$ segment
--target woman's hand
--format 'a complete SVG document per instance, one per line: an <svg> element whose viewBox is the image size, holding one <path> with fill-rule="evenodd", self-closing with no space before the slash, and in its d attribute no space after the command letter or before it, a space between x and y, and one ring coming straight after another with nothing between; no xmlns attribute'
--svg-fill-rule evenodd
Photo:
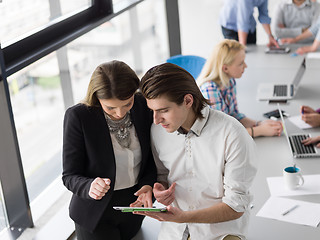
<svg viewBox="0 0 320 240"><path fill-rule="evenodd" d="M297 54L301 55L305 53L312 52L316 51L316 49L314 49L313 45L309 45L311 46L307 46L299 47L296 51Z"/></svg>
<svg viewBox="0 0 320 240"><path fill-rule="evenodd" d="M284 43L288 44L291 44L296 42L294 38L281 38L281 40L280 40L282 44L286 44Z"/></svg>
<svg viewBox="0 0 320 240"><path fill-rule="evenodd" d="M320 136L318 136L316 137L308 138L302 141L302 142L304 145L308 145L317 143L316 146L318 148L320 148Z"/></svg>
<svg viewBox="0 0 320 240"><path fill-rule="evenodd" d="M97 177L91 184L89 192L89 196L94 199L97 200L99 200L103 198L110 188L110 179L106 178L103 178Z"/></svg>
<svg viewBox="0 0 320 240"><path fill-rule="evenodd" d="M139 189L134 195L138 197L136 201L130 204L130 207L151 207L153 206L152 197L152 187L148 185L145 185Z"/></svg>
<svg viewBox="0 0 320 240"><path fill-rule="evenodd" d="M300 108L300 112L301 114L310 113L317 113L314 109L308 106L302 105Z"/></svg>
<svg viewBox="0 0 320 240"><path fill-rule="evenodd" d="M320 114L318 113L306 113L301 116L301 118L302 120L313 127L317 127L320 126Z"/></svg>
<svg viewBox="0 0 320 240"><path fill-rule="evenodd" d="M257 132L257 136L280 136L283 130L281 122L272 120L267 120L260 122L258 126L256 127L255 128L255 132Z"/></svg>

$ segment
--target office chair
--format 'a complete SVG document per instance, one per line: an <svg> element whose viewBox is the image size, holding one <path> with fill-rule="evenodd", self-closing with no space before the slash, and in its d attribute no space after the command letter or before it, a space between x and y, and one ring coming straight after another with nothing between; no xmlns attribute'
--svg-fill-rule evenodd
<svg viewBox="0 0 320 240"><path fill-rule="evenodd" d="M167 60L168 63L172 63L177 65L185 69L186 70L196 79L199 75L202 69L202 68L206 61L206 59L202 57L193 55L176 55L174 56L173 56L168 59Z"/></svg>

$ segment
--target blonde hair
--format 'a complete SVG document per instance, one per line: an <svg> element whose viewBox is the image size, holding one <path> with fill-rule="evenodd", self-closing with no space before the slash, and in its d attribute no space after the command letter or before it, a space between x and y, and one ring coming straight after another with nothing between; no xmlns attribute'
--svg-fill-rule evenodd
<svg viewBox="0 0 320 240"><path fill-rule="evenodd" d="M199 87L206 82L210 81L214 81L217 85L222 86L229 86L229 78L227 74L223 70L223 65L231 65L235 59L235 57L239 52L240 50L244 50L246 47L235 40L225 39L215 46L209 58L206 62L198 78L197 79L197 83Z"/></svg>

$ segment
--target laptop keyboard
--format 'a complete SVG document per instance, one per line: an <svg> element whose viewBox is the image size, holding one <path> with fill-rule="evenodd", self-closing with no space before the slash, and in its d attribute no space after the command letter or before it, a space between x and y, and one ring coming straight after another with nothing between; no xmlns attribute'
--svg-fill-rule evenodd
<svg viewBox="0 0 320 240"><path fill-rule="evenodd" d="M275 85L274 87L274 91L273 96L287 96L287 85Z"/></svg>
<svg viewBox="0 0 320 240"><path fill-rule="evenodd" d="M305 145L301 143L301 141L309 137L308 135L292 135L294 136L290 136L291 142L294 144L297 151L297 154L306 154L315 153L315 150L313 145Z"/></svg>

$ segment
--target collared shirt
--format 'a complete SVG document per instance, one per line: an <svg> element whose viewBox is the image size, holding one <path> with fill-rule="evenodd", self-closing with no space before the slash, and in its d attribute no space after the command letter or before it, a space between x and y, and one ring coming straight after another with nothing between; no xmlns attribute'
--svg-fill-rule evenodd
<svg viewBox="0 0 320 240"><path fill-rule="evenodd" d="M268 14L268 0L225 0L223 7L220 13L220 25L228 29L236 31L240 30L248 33L249 32L253 33L256 28L256 23L255 19L253 15L254 7L258 7L259 14L258 19L260 23L265 24L270 24L271 20Z"/></svg>
<svg viewBox="0 0 320 240"><path fill-rule="evenodd" d="M209 100L211 105L210 107L224 112L234 117L238 120L240 121L241 119L245 118L245 114L239 113L238 108L236 96L236 80L231 78L229 82L229 86L220 88L214 81L208 81L204 83L200 86L200 89L204 97Z"/></svg>
<svg viewBox="0 0 320 240"><path fill-rule="evenodd" d="M320 4L316 2L310 2L310 0L306 0L304 3L299 6L295 5L292 0L284 0L277 5L274 17L272 20L272 24L274 31L275 35L279 38L293 38L301 34L303 29L309 27L316 22L319 16L320 10ZM314 36L303 41L305 42L309 42L314 40ZM278 24L283 24L286 28L280 28Z"/></svg>
<svg viewBox="0 0 320 240"><path fill-rule="evenodd" d="M309 30L313 35L317 41L320 41L320 30L319 32L320 26L320 16L317 20L317 22L310 27Z"/></svg>
<svg viewBox="0 0 320 240"><path fill-rule="evenodd" d="M245 129L238 121L224 113L211 109L207 106L202 111L204 119L197 119L187 134L182 134L177 131L168 134L162 126L153 124L151 130L152 145L154 156L158 171L158 181L164 181L170 184L176 182L174 206L186 211L208 208L216 204L223 202L238 212L245 212L239 219L214 224L194 223L184 223L162 222L158 240L174 240L181 239L186 228L188 226L191 239L218 240L229 234L237 235L244 239L249 217L249 205L252 199L249 189L256 173L255 162L257 160L254 142Z"/></svg>

